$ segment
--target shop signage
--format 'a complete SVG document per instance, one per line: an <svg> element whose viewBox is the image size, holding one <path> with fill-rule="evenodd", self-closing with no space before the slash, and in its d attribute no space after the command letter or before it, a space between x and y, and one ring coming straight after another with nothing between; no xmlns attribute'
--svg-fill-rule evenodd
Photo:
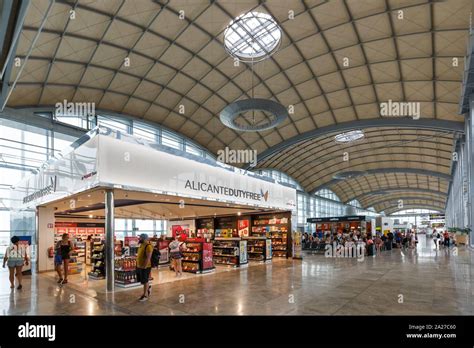
<svg viewBox="0 0 474 348"><path fill-rule="evenodd" d="M57 178L55 175L54 177L50 177L50 184L47 186L36 191L31 194L28 195L23 198L23 204L36 200L40 198L48 195L56 191L56 188Z"/></svg>
<svg viewBox="0 0 474 348"><path fill-rule="evenodd" d="M93 172L83 175L81 179L84 180L88 179L96 175L97 173L98 172L94 171Z"/></svg>
<svg viewBox="0 0 474 348"><path fill-rule="evenodd" d="M202 192L208 192L231 197L251 199L257 201L262 201L262 197L266 202L268 199L268 191L264 192L262 191L259 193L237 189L224 186L216 185L212 185L205 182L199 182L187 180L185 185L185 189L189 189Z"/></svg>
<svg viewBox="0 0 474 348"><path fill-rule="evenodd" d="M266 180L255 175L249 175L237 168L224 168L216 163L215 165L157 150L147 146L99 134L98 175L100 181L112 185L119 185L166 194L171 194L183 197L184 203L187 203L186 197L223 201L227 203L244 204L248 205L288 210L295 210L296 194L296 189ZM116 160L124 158L124 153L128 153L125 160Z"/></svg>
<svg viewBox="0 0 474 348"><path fill-rule="evenodd" d="M445 214L429 214L429 218L430 220L445 219Z"/></svg>
<svg viewBox="0 0 474 348"><path fill-rule="evenodd" d="M345 216L341 217L332 217L312 218L307 218L307 222L310 223L331 222L336 222L357 221L365 221L367 217L363 216Z"/></svg>
<svg viewBox="0 0 474 348"><path fill-rule="evenodd" d="M212 243L203 243L203 252L202 267L205 271L205 269L210 269L213 267L212 248Z"/></svg>
<svg viewBox="0 0 474 348"><path fill-rule="evenodd" d="M138 246L139 238L140 237L132 236L127 236L125 237L124 238L124 246L131 246L135 247Z"/></svg>
<svg viewBox="0 0 474 348"><path fill-rule="evenodd" d="M159 264L165 264L169 262L169 250L168 245L169 247L170 241L168 240L163 240L158 242L160 253L161 254L160 257Z"/></svg>
<svg viewBox="0 0 474 348"><path fill-rule="evenodd" d="M250 222L248 219L238 220L238 233L239 237L248 237L249 235L249 226Z"/></svg>
<svg viewBox="0 0 474 348"><path fill-rule="evenodd" d="M105 223L88 223L78 222L80 223L74 222L55 222L55 227L105 227Z"/></svg>
<svg viewBox="0 0 474 348"><path fill-rule="evenodd" d="M101 133L87 134L82 143L60 159L47 164L37 173L27 177L17 184L10 196L16 201L22 203L19 208L32 207L64 198L91 188L104 186L117 187L176 196L181 197L187 204L187 198L194 198L273 209L296 210L296 189L247 173L239 168L223 167L218 163L209 163L163 151L139 142L135 138L123 135L118 138L114 137L115 132L108 131L111 135Z"/></svg>

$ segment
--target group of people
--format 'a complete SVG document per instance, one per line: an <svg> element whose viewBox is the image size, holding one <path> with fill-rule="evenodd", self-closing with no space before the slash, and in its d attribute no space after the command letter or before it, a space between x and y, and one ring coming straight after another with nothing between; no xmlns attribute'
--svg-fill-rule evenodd
<svg viewBox="0 0 474 348"><path fill-rule="evenodd" d="M324 234L321 230L312 234L304 233L302 239L303 246L309 247L313 244L321 244L319 243L332 244L334 241L338 244L343 244L352 242L355 243L367 243L367 238L361 235L361 233L358 229L351 233L345 230L341 233L333 234L327 230Z"/></svg>
<svg viewBox="0 0 474 348"><path fill-rule="evenodd" d="M147 300L151 294L151 285L149 281L151 272L152 266L157 266L159 262L153 263L152 259L160 256L158 246L154 248L149 239L148 234L141 234L139 238L139 247L137 253L137 279L143 286L143 293L139 300L143 302ZM29 256L28 247L20 243L20 238L14 235L11 239L11 244L6 250L3 261L3 267L8 266L9 270L9 278L12 290L15 286L15 279L16 277L18 290L22 290L22 273L24 264L28 265L30 261ZM55 270L58 276L57 284L68 284L69 264L74 246L67 233L64 233L61 238L54 247L54 260ZM185 243L180 240L180 236L178 234L169 245L169 249L171 262L171 269L175 271L177 277L182 275L182 263L183 253L186 249Z"/></svg>
<svg viewBox="0 0 474 348"><path fill-rule="evenodd" d="M454 234L450 233L446 230L444 232L440 232L435 229L434 228L432 234L434 245L435 243L435 249L439 249L440 247L441 246L449 248L451 246L457 245L456 244L456 242Z"/></svg>
<svg viewBox="0 0 474 348"><path fill-rule="evenodd" d="M364 247L368 255L372 255L372 245L375 243L370 234L363 235L360 230L356 230L352 231L344 229L344 230L334 234L329 231L317 231L312 234L304 233L302 236L302 241L303 249L323 249L328 244L333 245L333 243L346 247L351 248L355 246Z"/></svg>
<svg viewBox="0 0 474 348"><path fill-rule="evenodd" d="M362 245L366 247L366 254L371 256L374 251L373 246L375 247L375 252L378 256L384 250L391 250L392 248L407 249L415 249L418 242L418 237L416 232L412 230L389 232L385 234L378 232L373 237L371 233L363 234L358 230L351 231L343 230L336 233L329 231L317 231L311 234L305 232L302 236L302 241L303 249L309 250L311 249L315 250L322 249L327 244L334 244L352 247L354 245ZM435 248L440 248L440 246L447 247L456 245L456 241L454 235L448 231L440 232L435 229L432 235Z"/></svg>
<svg viewBox="0 0 474 348"><path fill-rule="evenodd" d="M363 246L366 251L366 255L371 256L376 254L380 255L383 250L390 250L394 247L399 248L415 248L418 241L417 233L413 231L404 232L398 231L394 233L390 232L383 234L378 232L373 236L371 232L362 234L361 231L357 229L353 231L345 229L334 234L330 231L317 231L312 234L304 233L302 236L302 241L303 249L322 249L327 244L343 245L344 247Z"/></svg>

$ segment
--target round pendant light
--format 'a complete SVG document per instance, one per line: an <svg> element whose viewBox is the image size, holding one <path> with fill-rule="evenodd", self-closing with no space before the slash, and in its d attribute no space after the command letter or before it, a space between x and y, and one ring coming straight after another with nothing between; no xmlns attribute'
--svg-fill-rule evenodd
<svg viewBox="0 0 474 348"><path fill-rule="evenodd" d="M275 127L282 122L289 116L286 108L281 104L271 100L256 98L252 98L250 99L240 100L230 104L221 111L220 116L221 122L228 127L240 131L264 131ZM237 119L242 115L250 111L254 113L256 111L260 111L267 115L266 119L262 122L257 124L250 122L247 124L236 122Z"/></svg>

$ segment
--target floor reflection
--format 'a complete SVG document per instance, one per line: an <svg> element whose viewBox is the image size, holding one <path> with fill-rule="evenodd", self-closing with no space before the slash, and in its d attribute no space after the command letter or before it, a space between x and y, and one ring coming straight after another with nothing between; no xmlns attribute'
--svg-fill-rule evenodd
<svg viewBox="0 0 474 348"><path fill-rule="evenodd" d="M394 249L373 257L365 257L361 263L355 259L327 258L323 255L305 255L303 260L277 259L271 264L252 265L247 268L239 270L218 267L216 273L199 276L187 274L177 280L171 271L165 268L154 274L154 288L150 301L143 303L137 302L141 289L135 289L106 293L104 281L89 281L83 276L72 277L68 285L60 287L55 283L54 274L42 274L25 277L23 290L10 290L8 280L8 272L0 271L0 312L5 315L18 314L95 315L153 315L268 315L359 315L363 314L380 315L442 315L473 315L474 272L472 252L465 247L436 249L431 239L421 236L416 249ZM403 303L399 303L400 294L403 298Z"/></svg>

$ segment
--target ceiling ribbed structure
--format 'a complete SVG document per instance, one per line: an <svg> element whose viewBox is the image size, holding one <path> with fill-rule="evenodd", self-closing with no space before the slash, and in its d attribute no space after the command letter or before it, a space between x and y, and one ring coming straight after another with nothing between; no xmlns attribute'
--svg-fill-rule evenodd
<svg viewBox="0 0 474 348"><path fill-rule="evenodd" d="M444 208L451 173L452 155L464 117L458 114L471 0L430 1L424 0L335 0L210 1L204 0L139 1L121 0L95 1L56 1L41 28L50 1L37 0L30 3L16 53L27 65L13 68L9 83L15 86L7 105L11 107L52 106L64 100L95 103L97 109L109 110L158 123L183 134L214 153L227 146L234 149L253 149L266 154L258 163L259 168L273 168L291 175L310 193L321 187L330 187L344 202L360 196L363 206L373 206L378 211L396 209L398 200L403 198L406 206ZM281 44L267 59L251 64L241 62L237 66L224 47L224 33L231 20L252 10L270 15L281 27ZM226 127L219 121L219 114L229 103L253 97L270 99L292 109L287 119L273 129L261 132L240 132ZM439 126L418 128L408 123L418 121L405 116L406 126L383 125L380 105L389 101L420 103L419 121L457 125L448 129ZM364 133L364 137L353 143L336 143L333 138L349 123ZM396 167L397 173L382 172L334 181L334 175L346 171L384 170ZM320 135L298 141L303 134L319 130ZM386 195L370 193L390 189ZM343 160L344 151L349 154L349 160ZM40 28L38 40L32 44Z"/></svg>

